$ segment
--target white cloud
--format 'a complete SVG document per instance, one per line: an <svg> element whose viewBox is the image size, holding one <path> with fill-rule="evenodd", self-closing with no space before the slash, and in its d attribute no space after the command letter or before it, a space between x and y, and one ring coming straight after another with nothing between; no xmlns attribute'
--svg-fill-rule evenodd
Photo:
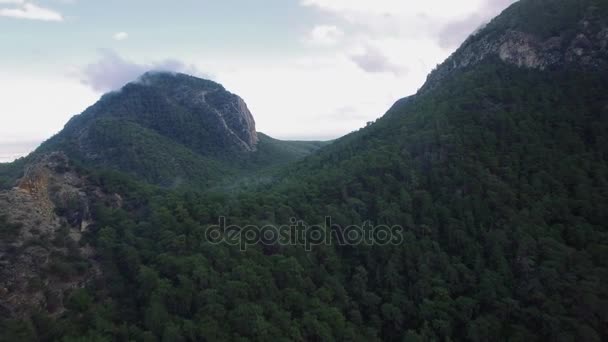
<svg viewBox="0 0 608 342"><path fill-rule="evenodd" d="M395 16L420 16L435 17L452 18L456 16L466 15L470 13L471 9L479 8L486 0L464 0L454 1L436 0L414 1L392 0L377 0L373 1L365 0L302 0L301 5L315 7L321 10L348 17L355 15L361 15L386 17Z"/></svg>
<svg viewBox="0 0 608 342"><path fill-rule="evenodd" d="M406 67L394 63L378 49L371 47L367 47L360 52L355 53L350 56L351 59L358 67L367 72L374 73L382 73L387 72L399 75L406 71Z"/></svg>
<svg viewBox="0 0 608 342"><path fill-rule="evenodd" d="M332 25L318 25L312 29L307 38L308 42L315 45L334 45L339 42L344 35L344 33L341 29L336 26Z"/></svg>
<svg viewBox="0 0 608 342"><path fill-rule="evenodd" d="M126 40L128 37L129 36L128 33L124 32L118 32L113 35L113 39L119 41Z"/></svg>
<svg viewBox="0 0 608 342"><path fill-rule="evenodd" d="M317 24L302 38L309 46L307 53L297 60L274 61L265 66L258 65L220 66L214 69L220 82L244 98L256 119L258 129L279 138L337 137L359 128L379 117L398 99L415 93L423 84L429 72L452 52L455 46L478 26L515 0L465 0L454 2L442 0L411 1L395 0L301 0L301 5L319 10L324 21L331 20L334 25ZM446 28L463 21L467 22L451 32L449 37L445 34ZM263 88L259 83L260 78L265 80ZM450 40L450 45L441 41Z"/></svg>
<svg viewBox="0 0 608 342"><path fill-rule="evenodd" d="M105 92L119 89L126 84L136 79L146 72L151 70L162 71L182 72L188 74L206 76L201 73L192 65L188 65L178 60L172 59L168 59L147 63L138 63L125 59L112 50L100 50L101 58L96 62L86 65L77 75L83 84L90 86L94 90L100 92Z"/></svg>
<svg viewBox="0 0 608 342"><path fill-rule="evenodd" d="M63 16L59 13L53 10L41 7L34 4L22 1L14 0L4 0L3 4L4 3L19 5L18 7L10 8L0 8L0 16L16 18L21 19L25 19L47 21L63 21Z"/></svg>
<svg viewBox="0 0 608 342"><path fill-rule="evenodd" d="M266 65L243 63L236 68L232 65L216 65L213 69L219 82L243 97L254 115L259 130L279 138L335 138L364 126L367 121L372 121L383 115L396 100L414 93L423 85L429 72L446 58L455 48L441 43L443 29L451 24L462 21L468 22L449 39L453 42L461 41L479 25L514 0L466 0L455 2L432 0L417 2L404 1L334 0L302 0L301 4L321 11L324 22L331 19L333 26L320 22L303 37L309 48L299 59L271 61ZM333 27L339 30L339 39L324 39L337 31ZM263 88L258 80L264 80ZM310 46L313 40L318 44ZM314 49L317 45L324 49Z"/></svg>
<svg viewBox="0 0 608 342"><path fill-rule="evenodd" d="M491 19L499 14L503 10L516 1L517 0L485 0L481 7L476 11L468 15L467 17L452 21L446 24L439 33L438 37L440 46L447 48L455 48L462 42L472 33L484 25Z"/></svg>
<svg viewBox="0 0 608 342"><path fill-rule="evenodd" d="M226 64L211 65L217 80L229 90L243 97L255 118L257 129L274 137L285 139L333 139L364 126L366 122L377 119L397 100L416 91L426 77L426 73L415 71L408 73L408 77L399 77L391 72L367 72L354 63L349 54L338 54L331 56L320 57L308 56L290 60L268 62L267 66L243 63L236 68L232 65ZM413 55L410 60L417 62ZM261 87L260 80L264 81Z"/></svg>
<svg viewBox="0 0 608 342"><path fill-rule="evenodd" d="M463 0L455 1L435 0L415 1L393 0L300 0L301 5L316 9L321 12L334 16L336 20L341 20L345 36L355 33L367 35L369 39L392 37L402 38L429 38L441 43L442 47L452 49L478 27L517 0Z"/></svg>

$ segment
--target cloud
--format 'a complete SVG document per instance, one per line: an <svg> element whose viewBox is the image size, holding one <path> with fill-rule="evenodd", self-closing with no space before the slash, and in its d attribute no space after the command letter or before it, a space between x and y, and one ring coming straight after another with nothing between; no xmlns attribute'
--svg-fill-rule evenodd
<svg viewBox="0 0 608 342"><path fill-rule="evenodd" d="M442 48L452 49L465 39L472 32L516 0L464 0L454 1L436 0L414 1L392 0L299 0L302 6L313 8L323 13L329 14L342 21L342 27L346 36L353 33L366 34L370 40L389 37L405 39L434 39Z"/></svg>
<svg viewBox="0 0 608 342"><path fill-rule="evenodd" d="M400 66L390 61L388 57L383 54L380 50L368 46L363 52L351 55L350 58L358 67L367 72L374 73L382 73L387 72L399 75L406 70L404 66Z"/></svg>
<svg viewBox="0 0 608 342"><path fill-rule="evenodd" d="M438 36L438 42L440 46L447 49L457 47L470 35L483 25L485 21L483 16L478 14L474 14L467 18L448 23L443 27Z"/></svg>
<svg viewBox="0 0 608 342"><path fill-rule="evenodd" d="M365 72L379 74L386 73L403 78L415 71L417 75L420 68L423 75L449 55L449 51L443 51L437 41L442 24L467 17L486 0L461 0L453 3L442 0L408 1L398 0L300 0L300 5L314 9L324 14L326 19L328 14L340 28L341 42L336 53L346 55L348 60ZM322 42L323 33L332 32L328 28L322 30L317 27L313 30ZM420 58L424 59L421 63Z"/></svg>
<svg viewBox="0 0 608 342"><path fill-rule="evenodd" d="M53 10L41 7L28 2L16 0L0 0L0 4L6 4L19 5L18 7L8 8L0 8L0 16L22 19L38 20L45 21L54 21L58 22L63 21L63 16L59 13Z"/></svg>
<svg viewBox="0 0 608 342"><path fill-rule="evenodd" d="M312 49L306 56L302 56L271 61L267 64L262 64L244 61L237 66L227 61L223 63L210 65L206 62L205 70L211 67L221 84L244 99L255 118L258 130L279 139L322 139L335 138L364 126L368 121L372 121L379 117L398 99L416 90L426 75L416 75L412 80L400 78L389 72L377 73L366 72L353 62L347 54L325 54L315 55ZM260 87L260 80L264 80L264 85Z"/></svg>
<svg viewBox="0 0 608 342"><path fill-rule="evenodd" d="M394 0L297 0L310 12L316 12L319 18L302 37L302 41L308 45L307 55L302 57L307 62L289 65L281 60L254 72L242 70L238 72L218 73L219 79L246 99L256 118L260 130L283 137L296 137L313 132L326 136L343 134L363 126L381 115L398 99L415 93L424 83L429 72L451 54L457 45L482 24L515 0L461 0L457 1L435 0L414 1ZM289 115L285 115L285 103L299 103L290 107ZM268 80L266 87L259 87L259 79ZM315 100L302 102L302 94ZM339 30L339 37L331 37L335 30L331 26ZM323 121L322 128L318 124L319 119Z"/></svg>
<svg viewBox="0 0 608 342"><path fill-rule="evenodd" d="M125 59L112 50L101 50L101 58L96 62L85 66L78 74L82 83L88 85L94 90L100 92L105 92L119 89L126 84L136 79L147 71L163 71L180 72L210 78L201 73L192 65L188 65L178 60L172 59L168 59L157 62L139 64Z"/></svg>
<svg viewBox="0 0 608 342"><path fill-rule="evenodd" d="M348 18L352 18L364 15L370 17L390 18L391 17L402 17L406 16L413 17L419 16L426 17L438 17L447 18L469 14L471 8L478 8L483 2L489 0L460 0L456 2L448 2L444 0L409 1L397 0L377 0L373 1L365 0L301 0L301 5L311 7L340 16Z"/></svg>
<svg viewBox="0 0 608 342"><path fill-rule="evenodd" d="M445 24L439 33L438 37L438 41L441 47L446 48L454 48L461 44L465 39L484 25L491 19L499 14L499 13L517 0L485 0L481 7L475 12L464 18L458 19Z"/></svg>
<svg viewBox="0 0 608 342"><path fill-rule="evenodd" d="M119 41L126 40L128 37L129 36L128 33L124 32L118 32L113 35L113 39Z"/></svg>
<svg viewBox="0 0 608 342"><path fill-rule="evenodd" d="M334 45L344 36L344 32L336 26L332 25L318 25L313 28L309 34L307 41L312 44L317 45Z"/></svg>

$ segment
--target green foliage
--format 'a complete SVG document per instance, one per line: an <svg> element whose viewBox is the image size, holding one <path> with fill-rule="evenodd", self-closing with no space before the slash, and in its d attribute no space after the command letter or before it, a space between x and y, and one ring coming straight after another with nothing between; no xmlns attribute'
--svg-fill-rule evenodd
<svg viewBox="0 0 608 342"><path fill-rule="evenodd" d="M17 180L22 176L24 168L29 158L21 158L11 163L0 163L0 190L8 189L12 188Z"/></svg>
<svg viewBox="0 0 608 342"><path fill-rule="evenodd" d="M0 341L5 342L21 341L26 342L30 342L37 341L37 338L35 329L30 322L26 321L18 320L5 320L0 322Z"/></svg>
<svg viewBox="0 0 608 342"><path fill-rule="evenodd" d="M72 292L69 297L67 301L66 308L73 311L81 313L87 311L91 307L92 303L92 299L89 295L86 290L82 289L77 289Z"/></svg>
<svg viewBox="0 0 608 342"><path fill-rule="evenodd" d="M233 133L224 131L224 123L218 120L218 110L225 111L223 119L230 120L229 113L237 100L236 96L224 90L222 86L213 82L179 74L175 75L160 73L146 75L141 81L126 85L121 91L104 95L99 101L84 112L70 120L62 132L45 142L34 154L39 154L59 150L63 151L75 162L91 167L115 170L127 173L141 181L172 188L207 188L223 181L228 185L245 174L250 175L257 171L270 169L301 158L322 146L322 142L286 141L277 140L260 133L257 151L243 151L235 145ZM3 178L4 174L0 167L0 186L12 180ZM201 92L206 93L204 101L198 100Z"/></svg>
<svg viewBox="0 0 608 342"><path fill-rule="evenodd" d="M69 297L70 313L56 321L57 336L86 336L103 340L361 340L503 340L606 339L603 320L608 302L608 292L602 284L608 282L608 234L605 228L608 195L607 162L608 113L605 108L608 80L602 76L568 72L533 72L490 61L476 69L455 74L440 87L395 106L386 116L367 128L343 138L284 170L277 181L225 196L207 192L168 192L151 189L112 174L97 174L99 185L122 193L127 210L98 207L94 216L101 229L91 233L108 283L96 290L94 302L83 290ZM318 246L306 253L301 246L252 246L244 253L233 246L209 244L203 231L220 216L227 216L231 224L286 224L292 215L308 222L320 222L329 214L342 226L368 220L375 224L399 224L407 229L401 246Z"/></svg>
<svg viewBox="0 0 608 342"><path fill-rule="evenodd" d="M72 293L68 300L68 312L44 325L45 319L3 322L7 336L22 339L44 335L50 325L54 329L48 340L222 341L226 340L333 341L406 341L573 340L595 341L608 340L606 325L608 302L608 211L608 75L567 69L544 71L522 69L489 59L473 68L453 72L439 85L397 103L383 118L359 131L346 136L274 174L268 170L267 179L228 192L220 186L200 190L160 190L116 172L92 174L91 178L108 193L118 192L124 200L123 208L110 208L101 203L93 210L96 227L84 238L95 246L104 274L103 283ZM292 216L311 224L322 222L328 214L339 227L368 221L374 224L399 225L406 229L401 245L317 246L306 252L302 246L256 245L241 253L238 247L207 242L205 230L223 215L234 225L288 224ZM496 21L496 25L515 25L552 35L558 22L571 23L554 0L527 0L508 10L514 12L527 6L524 22ZM288 163L291 155L302 155L319 146L314 143L282 144L263 136L258 157L246 163ZM123 128L129 133L120 136L156 145L169 143L166 136L135 123L118 127L107 121L111 129L100 128L100 142ZM562 0L565 10L579 16L574 1ZM179 171L171 165L166 172L155 170L161 179ZM184 164L197 158L190 149L184 152ZM547 4L547 14L529 12ZM180 155L175 147L161 153ZM537 13L541 22L526 23Z"/></svg>
<svg viewBox="0 0 608 342"><path fill-rule="evenodd" d="M489 24L486 30L490 31L499 32L510 29L516 29L520 31L537 35L545 39L554 36L563 36L571 34L583 16L592 14L588 12L591 5L595 10L594 17L599 18L603 23L607 23L608 5L604 0L527 0L517 2L507 9L502 15L498 17Z"/></svg>
<svg viewBox="0 0 608 342"><path fill-rule="evenodd" d="M15 239L18 235L22 226L21 224L13 223L9 222L7 216L0 214L0 240L11 241Z"/></svg>

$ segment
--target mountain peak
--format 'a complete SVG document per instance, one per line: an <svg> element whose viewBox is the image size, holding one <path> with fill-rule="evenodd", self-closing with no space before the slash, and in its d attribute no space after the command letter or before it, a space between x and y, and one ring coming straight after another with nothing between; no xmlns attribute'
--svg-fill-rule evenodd
<svg viewBox="0 0 608 342"><path fill-rule="evenodd" d="M429 75L423 89L433 87L453 71L475 65L491 58L498 59L505 63L522 67L542 70L572 66L589 70L608 70L608 2L601 0L522 0L515 3L485 26L470 36L454 54Z"/></svg>
<svg viewBox="0 0 608 342"><path fill-rule="evenodd" d="M229 92L220 84L212 81L181 73L150 71L137 78L138 80L126 86L136 88L141 86L153 88L161 96L165 96L169 102L185 107L190 111L204 111L207 118L211 120L215 126L228 136L230 141L235 144L238 150L249 151L255 151L258 140L257 133L255 129L255 121L244 100L239 96Z"/></svg>
<svg viewBox="0 0 608 342"><path fill-rule="evenodd" d="M92 122L102 119L113 119L126 120L157 132L164 136L177 140L203 154L209 154L211 150L255 152L258 140L254 119L243 99L236 95L227 91L223 86L215 82L180 73L150 71L140 76L137 80L126 85L120 91L107 95L72 122L86 119Z"/></svg>
<svg viewBox="0 0 608 342"><path fill-rule="evenodd" d="M222 159L237 159L256 150L259 139L255 127L255 121L244 100L215 82L184 74L161 72L148 72L118 91L107 94L81 114L74 117L66 125L64 130L41 146L40 151L64 151L72 159L128 171L137 175L143 175L152 182L165 183L175 178L173 174L183 172L185 176L193 174L213 174L219 167L211 160ZM149 168L144 165L151 162L166 165L171 172L149 175ZM194 165L193 160L201 160L201 165Z"/></svg>
<svg viewBox="0 0 608 342"><path fill-rule="evenodd" d="M183 73L164 71L151 70L143 74L130 84L141 84L151 86L162 86L166 87L171 86L186 86L202 88L218 89L225 90L222 85L213 81Z"/></svg>

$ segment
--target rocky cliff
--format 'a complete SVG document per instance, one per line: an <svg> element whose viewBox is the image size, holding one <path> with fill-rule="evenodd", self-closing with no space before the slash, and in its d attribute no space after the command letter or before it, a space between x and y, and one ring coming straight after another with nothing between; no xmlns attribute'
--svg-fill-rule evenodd
<svg viewBox="0 0 608 342"><path fill-rule="evenodd" d="M102 200L119 207L122 201L118 195L107 196L71 168L67 157L62 153L53 153L39 157L28 166L24 175L13 189L0 192L0 317L21 317L34 310L47 310L52 313L63 312L65 299L73 289L81 288L101 274L94 257L95 253L91 246L82 241L83 234L93 223L90 212L91 202Z"/></svg>
<svg viewBox="0 0 608 342"><path fill-rule="evenodd" d="M456 70L470 67L490 58L494 58L521 67L541 70L571 66L592 71L600 69L608 70L608 21L605 1L587 0L566 1L546 0L535 0L516 3L506 10L501 15L469 37L457 51L429 75L423 90L436 86L446 77ZM571 17L577 18L573 23L568 23ZM522 17L522 12L531 17ZM580 16L572 12L581 12Z"/></svg>
<svg viewBox="0 0 608 342"><path fill-rule="evenodd" d="M222 86L211 81L199 79L188 75L167 73L150 72L143 75L135 84L154 88L160 91L168 99L190 110L202 114L192 119L208 121L217 136L226 136L228 140L244 151L254 151L259 140L256 132L254 119L246 104L242 98L225 90Z"/></svg>

